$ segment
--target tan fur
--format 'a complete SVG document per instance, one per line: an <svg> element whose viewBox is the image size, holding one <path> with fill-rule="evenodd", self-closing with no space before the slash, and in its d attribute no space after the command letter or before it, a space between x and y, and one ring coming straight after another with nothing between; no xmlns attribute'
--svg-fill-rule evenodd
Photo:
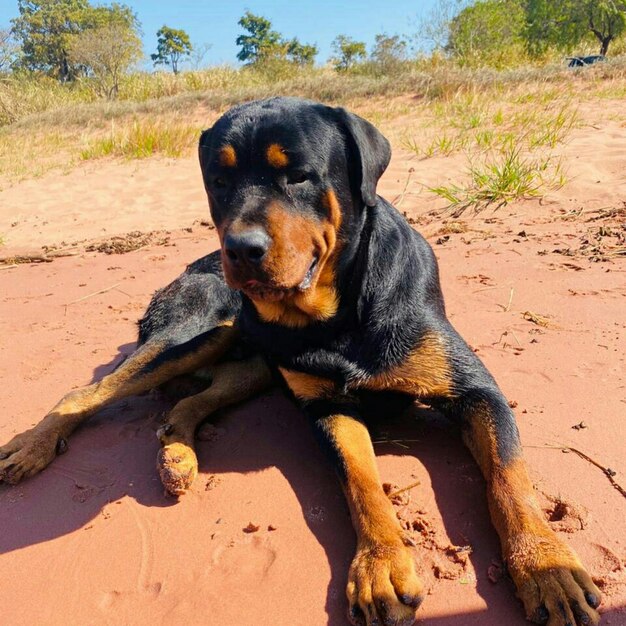
<svg viewBox="0 0 626 626"><path fill-rule="evenodd" d="M280 371L292 393L300 400L309 400L323 398L332 396L335 391L335 386L333 382L327 379L304 373L286 369L287 368L279 368Z"/></svg>
<svg viewBox="0 0 626 626"><path fill-rule="evenodd" d="M425 336L411 353L405 362L368 380L361 385L365 388L375 390L392 390L411 394L417 397L450 397L452 392L451 379L451 371L442 337L434 332Z"/></svg>
<svg viewBox="0 0 626 626"><path fill-rule="evenodd" d="M221 363L208 369L212 383L205 391L182 400L174 407L168 416L167 422L156 431L163 446L157 458L157 467L164 487L172 495L179 496L189 489L198 473L198 463L194 448L194 436L197 426L218 409L247 399L269 387L272 381L271 372L263 359L259 355L247 360Z"/></svg>
<svg viewBox="0 0 626 626"><path fill-rule="evenodd" d="M219 152L219 162L221 166L226 167L232 168L236 167L237 163L237 157L236 152L233 146L229 144L222 146Z"/></svg>
<svg viewBox="0 0 626 626"><path fill-rule="evenodd" d="M500 538L503 554L529 619L533 619L533 612L543 603L554 617L553 624L564 624L566 619L576 622L567 603L574 598L590 617L590 624L597 624L599 620L598 612L588 605L583 594L585 590L594 594L599 599L601 594L576 555L550 528L536 499L532 483L528 475L526 465L521 456L505 464L499 458L495 433L488 407L484 406L477 408L471 422L471 429L465 436L466 442L477 461L487 481L488 502L492 520ZM557 620L561 614L560 603L564 604L565 617L563 622Z"/></svg>
<svg viewBox="0 0 626 626"><path fill-rule="evenodd" d="M357 551L350 569L346 593L352 607L358 606L366 616L371 612L373 605L384 608L385 623L407 625L413 623L416 611L423 594L423 586L416 574L412 553L407 546L393 508L390 501L383 491L377 468L372 444L366 427L356 419L343 415L333 415L323 419L324 425L339 454L345 474L344 489L357 537Z"/></svg>
<svg viewBox="0 0 626 626"><path fill-rule="evenodd" d="M319 254L318 266L316 275L310 287L305 291L288 295L279 301L252 300L262 320L294 328L303 327L314 321L323 321L335 315L338 305L338 296L335 284L336 279L334 266L339 250L337 236L341 223L341 211L333 190L328 190L322 198L322 204L327 209L328 219L321 223L303 216L294 215L275 203L268 210L268 233L274 242L265 265L272 275L281 277L282 282L291 285L302 279L315 251Z"/></svg>
<svg viewBox="0 0 626 626"><path fill-rule="evenodd" d="M269 145L266 151L266 158L269 165L277 169L286 167L289 163L289 159L283 147L278 144L274 143Z"/></svg>

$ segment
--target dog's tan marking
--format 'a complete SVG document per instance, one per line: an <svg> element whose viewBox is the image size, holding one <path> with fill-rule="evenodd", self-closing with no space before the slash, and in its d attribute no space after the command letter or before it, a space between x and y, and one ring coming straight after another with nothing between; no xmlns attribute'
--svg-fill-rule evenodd
<svg viewBox="0 0 626 626"><path fill-rule="evenodd" d="M569 603L576 600L589 616L589 624L598 624L599 614L587 603L584 592L594 594L599 602L601 594L575 553L550 528L535 496L534 489L521 453L512 460L505 463L500 457L493 416L486 404L477 406L469 417L470 429L464 433L464 438L486 478L489 509L493 523L499 535L508 570L517 588L518 595L523 602L529 619L536 617L535 612L543 603L554 618L570 611ZM570 612L571 624L576 623ZM563 611L559 608L565 598Z"/></svg>
<svg viewBox="0 0 626 626"><path fill-rule="evenodd" d="M375 390L388 390L399 391L419 397L450 397L453 392L451 367L447 356L443 337L439 333L432 332L425 335L414 350L410 353L405 362L370 379L361 385L365 388Z"/></svg>
<svg viewBox="0 0 626 626"><path fill-rule="evenodd" d="M224 167L233 168L237 166L237 156L236 152L234 148L231 144L226 144L220 148L219 153L219 164Z"/></svg>
<svg viewBox="0 0 626 626"><path fill-rule="evenodd" d="M357 551L351 566L346 591L351 608L358 607L367 615L384 609L385 623L410 624L415 618L415 612L423 597L423 586L416 574L413 556L407 545L390 501L383 491L375 460L372 443L365 425L353 417L342 415L332 415L321 420L321 425L338 454L340 466L345 477L342 482L357 537Z"/></svg>
<svg viewBox="0 0 626 626"><path fill-rule="evenodd" d="M266 159L270 166L277 169L286 167L289 163L289 158L284 148L279 144L273 143L268 146L266 153Z"/></svg>
<svg viewBox="0 0 626 626"><path fill-rule="evenodd" d="M334 191L330 188L322 195L321 202L327 213L327 218L321 222L301 216L294 215L276 203L269 207L267 221L269 234L274 242L267 261L267 269L274 275L300 276L305 272L315 253L319 256L316 274L310 287L304 291L291 294L280 301L267 301L259 299L252 299L262 320L290 327L303 327L314 321L328 320L336 314L339 302L335 283L336 279L335 265L340 249L338 235L341 224L341 210Z"/></svg>
<svg viewBox="0 0 626 626"><path fill-rule="evenodd" d="M328 397L332 396L335 390L335 386L333 382L327 379L304 373L283 368L279 369L292 393L300 400L304 401Z"/></svg>

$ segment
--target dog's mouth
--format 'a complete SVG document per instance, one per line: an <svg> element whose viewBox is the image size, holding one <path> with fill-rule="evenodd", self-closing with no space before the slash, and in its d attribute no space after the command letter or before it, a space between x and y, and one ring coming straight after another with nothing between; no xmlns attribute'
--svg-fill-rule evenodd
<svg viewBox="0 0 626 626"><path fill-rule="evenodd" d="M314 256L301 282L295 286L289 287L277 286L270 283L253 279L245 282L242 288L244 293L253 299L269 301L279 301L291 296L304 292L312 285L315 275L319 265L319 258Z"/></svg>

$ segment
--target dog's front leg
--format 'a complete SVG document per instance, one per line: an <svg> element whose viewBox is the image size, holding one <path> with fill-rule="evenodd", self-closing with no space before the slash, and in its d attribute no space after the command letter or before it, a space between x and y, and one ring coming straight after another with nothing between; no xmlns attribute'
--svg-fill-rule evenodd
<svg viewBox="0 0 626 626"><path fill-rule="evenodd" d="M494 385L469 390L447 407L463 422L465 440L481 468L487 482L489 506L493 523L499 534L505 560L529 619L537 623L557 626L597 624L599 619L596 609L600 602L600 592L574 552L558 538L549 526L537 501L521 452L521 447L514 417L505 399Z"/></svg>
<svg viewBox="0 0 626 626"><path fill-rule="evenodd" d="M305 404L304 409L313 421L315 432L322 446L328 453L337 471L347 500L357 537L357 550L349 572L347 591L349 606L349 618L352 624L367 626L383 625L406 626L414 623L416 610L423 598L423 586L416 573L413 554L404 536L390 501L382 489L369 432L353 406L321 400Z"/></svg>
<svg viewBox="0 0 626 626"><path fill-rule="evenodd" d="M156 339L150 341L140 347L115 370L96 383L71 391L34 427L17 435L6 444L0 447L0 482L16 483L41 471L60 453L66 449L68 438L81 423L111 402L153 389L177 376L188 373L212 363L223 355L239 337L237 329L230 326L222 326L203 334L184 344L177 345Z"/></svg>
<svg viewBox="0 0 626 626"><path fill-rule="evenodd" d="M195 431L200 423L220 408L241 402L270 387L272 380L271 371L261 356L257 355L242 361L222 362L207 369L212 379L210 386L202 392L181 400L168 415L167 420L156 432L162 446L157 458L157 467L164 487L171 495L179 496L189 489L198 473L198 464L194 444Z"/></svg>

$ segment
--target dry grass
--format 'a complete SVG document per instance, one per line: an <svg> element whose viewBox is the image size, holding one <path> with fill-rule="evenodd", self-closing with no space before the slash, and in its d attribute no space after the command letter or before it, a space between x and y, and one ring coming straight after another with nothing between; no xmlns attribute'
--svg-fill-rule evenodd
<svg viewBox="0 0 626 626"><path fill-rule="evenodd" d="M62 85L50 79L0 78L0 176L6 180L41 174L51 168L72 168L79 160L103 157L142 158L152 155L175 157L192 155L197 134L229 106L238 102L277 95L301 96L351 108L382 128L396 142L424 159L465 151L473 163L489 154L504 154L523 137L525 152L551 149L565 141L570 130L580 124L577 112L578 102L599 97L617 97L626 91L626 57L574 72L559 65L502 71L461 69L444 63L411 62L394 67L392 73L339 74L325 67L297 71L280 67L273 74L225 67L198 72L137 74L125 78L118 102L97 101L89 82ZM402 135L398 136L399 125L389 123L405 116L408 120Z"/></svg>
<svg viewBox="0 0 626 626"><path fill-rule="evenodd" d="M139 159L156 155L177 158L187 153L196 146L202 127L176 122L157 120L141 120L135 119L130 124L116 125L112 122L110 132L104 136L92 139L80 155L83 160L93 159L110 156Z"/></svg>

